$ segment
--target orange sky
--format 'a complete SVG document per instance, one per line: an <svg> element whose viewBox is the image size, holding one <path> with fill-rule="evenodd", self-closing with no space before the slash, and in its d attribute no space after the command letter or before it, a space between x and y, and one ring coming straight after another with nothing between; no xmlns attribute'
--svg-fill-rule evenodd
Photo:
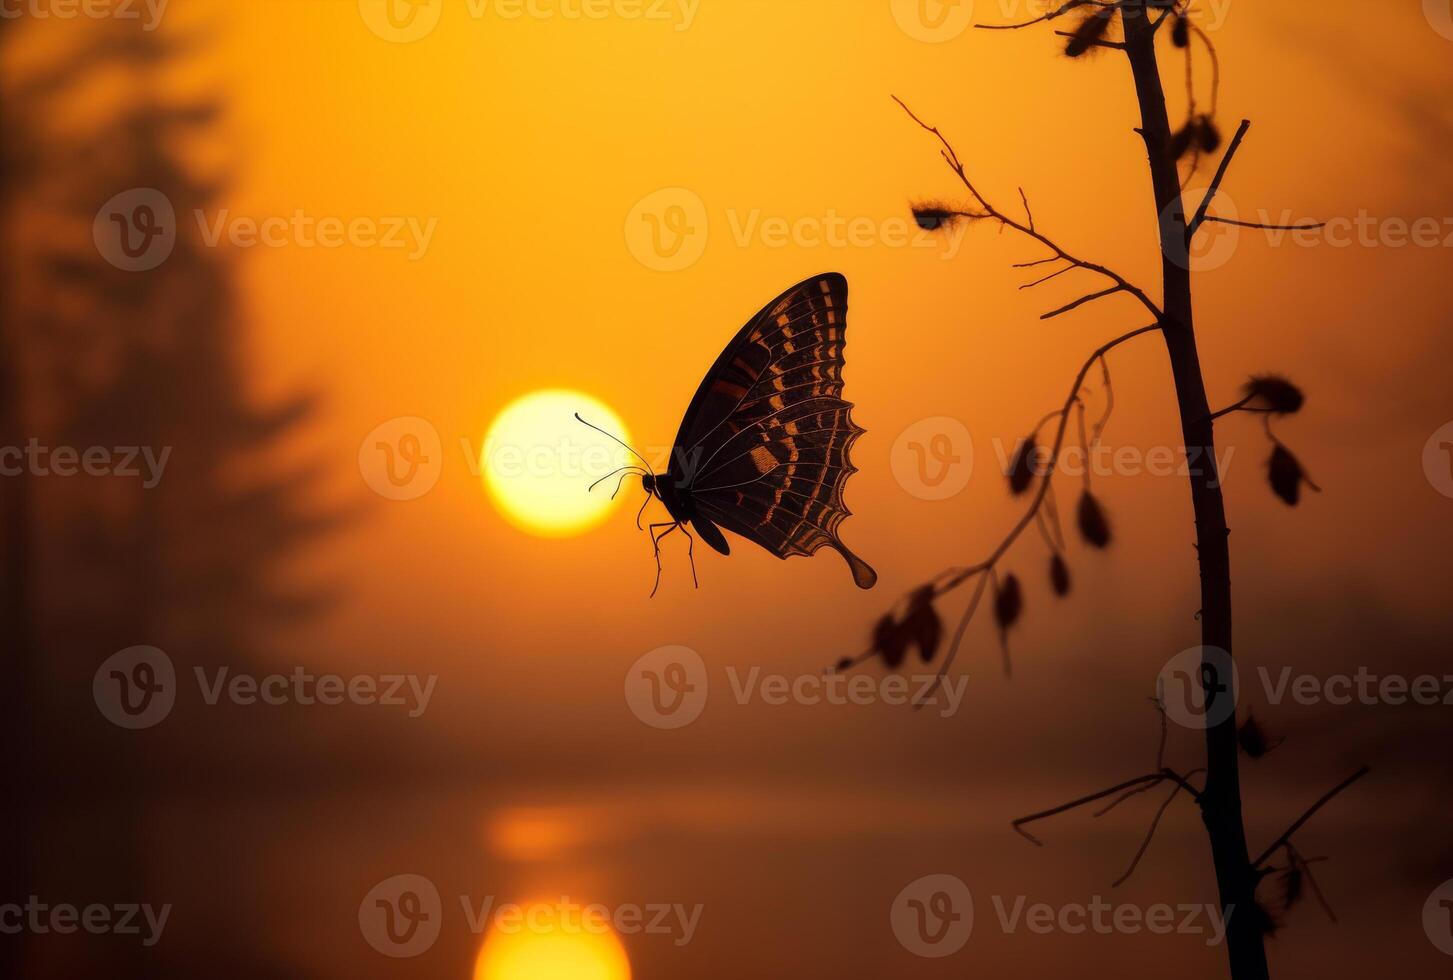
<svg viewBox="0 0 1453 980"><path fill-rule="evenodd" d="M495 860L487 830L523 807L553 807L606 830L564 850L552 866L514 868L520 888L621 888L637 815L648 811L689 837L705 801L723 833L756 840L766 811L802 843L842 825L848 855L900 821L931 835L1002 827L1009 816L1119 773L1150 731L1137 706L1167 653L1195 643L1196 573L1186 486L1157 476L1101 477L1095 486L1120 534L1107 556L1074 549L1077 594L1050 608L1042 543L1028 536L1017 554L1030 596L1012 685L1000 679L994 636L982 622L963 661L973 678L972 713L939 721L897 712L718 711L672 741L628 718L619 699L624 669L650 648L685 643L712 665L804 674L861 649L870 624L896 597L942 567L982 557L1019 514L995 467L995 439L1011 442L1062 398L1077 366L1100 341L1146 320L1122 297L1043 323L1037 314L1097 285L1082 274L1024 293L1012 263L1043 257L1031 244L989 227L967 228L961 241L896 242L910 200L960 197L932 142L889 99L895 93L952 139L982 191L1009 211L1023 186L1041 226L1075 252L1113 266L1156 294L1153 214L1127 70L1113 55L1071 63L1044 32L968 32L944 44L923 43L898 28L888 0L703 0L691 20L472 17L467 0L446 0L436 28L408 44L380 38L352 0L188 1L171 11L165 30L211 23L217 39L177 85L223 91L228 113L208 158L234 172L227 216L402 220L430 233L421 248L244 248L240 261L251 371L259 397L319 387L325 410L290 450L332 463L331 497L366 506L366 517L307 560L308 572L342 579L348 599L287 644L318 665L439 671L436 732L506 774L448 828L476 825L461 862ZM1249 373L1283 370L1308 391L1308 408L1279 428L1325 491L1289 512L1265 489L1265 440L1251 417L1223 423L1241 647L1250 662L1424 663L1445 650L1453 504L1424 478L1422 445L1453 413L1447 386L1453 247L1276 246L1248 231L1224 264L1196 278L1201 351L1213 403L1230 402ZM693 592L681 549L669 549L662 593L648 600L653 564L627 508L590 535L551 541L527 536L494 511L462 451L513 398L539 388L576 387L614 406L643 446L669 441L702 374L744 319L788 284L833 269L852 284L846 391L862 426L843 537L881 573L877 591L860 595L835 556L781 562L741 541L728 559L697 549L702 588ZM1248 115L1255 123L1224 189L1242 217L1433 219L1451 236L1453 43L1430 28L1416 4L1228 4L1212 35L1221 52L1223 129ZM1179 441L1165 352L1154 335L1114 354L1117 407L1106 442L1145 450ZM442 436L441 482L418 501L385 501L368 491L356 464L360 442L382 421L421 416ZM891 448L905 428L936 415L958 418L973 437L976 467L965 491L944 502L919 500L893 478ZM665 188L683 188L704 206L705 249L687 268L664 272L637 259L628 232L638 202ZM1341 744L1259 784L1258 837L1345 767ZM1082 827L1062 837L1058 866L1023 871L1048 889L1067 875L1086 891L1118 874ZM775 219L819 230L837 219L866 227L867 244L771 240L760 224ZM1284 955L1311 970L1346 955L1318 922ZM1386 622L1444 636L1443 648L1374 647ZM1349 841L1364 831L1369 812L1357 806L1327 819ZM422 831L378 846L391 857L431 853ZM1172 846L1203 863L1190 808ZM846 866L838 854L801 859L830 885ZM1391 913L1377 927L1386 942L1417 942ZM844 941L818 921L801 927L807 945ZM991 962L1023 962L1024 947L1007 944ZM915 869L935 856L898 840ZM1055 945L1049 962L1071 962L1082 947ZM1319 737L1338 725L1309 715L1303 724ZM896 869L877 868L869 886L891 887ZM757 868L740 872L755 890L773 882ZM1358 878L1333 877L1352 906ZM991 837L979 857L1019 845ZM281 941L319 957L300 932ZM1183 99L1169 68L1174 118ZM884 971L903 964L874 947Z"/></svg>

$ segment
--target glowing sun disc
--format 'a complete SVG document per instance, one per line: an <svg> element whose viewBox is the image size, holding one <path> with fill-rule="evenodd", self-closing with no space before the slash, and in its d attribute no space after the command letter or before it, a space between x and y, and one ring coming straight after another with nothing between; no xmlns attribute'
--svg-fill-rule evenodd
<svg viewBox="0 0 1453 980"><path fill-rule="evenodd" d="M481 477L492 501L507 520L524 531L543 537L565 537L581 534L604 521L627 494L626 489L613 501L615 477L588 493L586 488L618 467L639 462L614 440L575 421L574 413L629 443L630 437L620 417L601 401L581 392L564 389L546 389L524 395L505 407L492 421L480 453Z"/></svg>
<svg viewBox="0 0 1453 980"><path fill-rule="evenodd" d="M508 933L493 929L483 944L475 964L474 980L631 980L629 961L620 940L608 927L603 931L578 927L574 929L555 928L545 931L522 930Z"/></svg>

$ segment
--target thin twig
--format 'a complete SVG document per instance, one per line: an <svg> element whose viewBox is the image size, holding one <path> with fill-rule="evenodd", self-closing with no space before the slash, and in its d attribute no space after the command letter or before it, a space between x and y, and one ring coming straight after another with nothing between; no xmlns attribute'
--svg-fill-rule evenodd
<svg viewBox="0 0 1453 980"><path fill-rule="evenodd" d="M1053 259L1061 259L1075 266L1101 275L1111 280L1118 288L1099 295L1107 296L1122 290L1133 296L1159 320L1164 315L1144 291L1132 284L1121 275L1100 264L1076 258L1034 227L1020 222L995 208L974 185L952 145L938 128L930 125L918 116L897 96L891 97L915 123L935 137L941 145L941 154L984 213L959 212L962 216L970 218L989 218L1033 239L1054 253Z"/></svg>
<svg viewBox="0 0 1453 980"><path fill-rule="evenodd" d="M975 576L991 571L1023 533L1034 521L1050 490L1053 473L1061 452L1071 409L1077 402L1086 377L1093 365L1113 349L1139 336L1162 328L1158 322L1127 332L1103 344L1092 353L1080 368L1061 409L1047 416L1044 421L1059 415L1054 439L1035 496L1026 512L985 560L974 565L947 570L941 573L931 582L932 598L936 599L956 589ZM977 608L985 583L981 582L959 626L949 651L939 669L931 686L920 701L920 705L936 693L956 655L970 619ZM877 652L871 647L848 662L848 668L861 664Z"/></svg>
<svg viewBox="0 0 1453 980"><path fill-rule="evenodd" d="M1131 877L1147 850L1155 835L1162 817L1181 791L1182 787L1178 783L1160 806L1153 819L1146 835L1126 871L1112 883L1112 887L1118 887Z"/></svg>
<svg viewBox="0 0 1453 980"><path fill-rule="evenodd" d="M1188 246L1196 231L1205 220L1208 211L1225 177L1231 163L1251 125L1250 120L1243 119L1226 152L1221 160L1216 173L1194 217L1187 225L1185 233L1185 240Z"/></svg>
<svg viewBox="0 0 1453 980"><path fill-rule="evenodd" d="M1207 215L1203 218L1203 222L1212 222L1252 229L1279 230L1293 231L1298 230L1318 230L1326 226L1326 222L1308 222L1297 224L1288 224L1250 222Z"/></svg>
<svg viewBox="0 0 1453 980"><path fill-rule="evenodd" d="M1261 854L1252 864L1253 868L1260 869L1265 863L1278 849L1287 844L1290 839L1310 818L1335 797L1371 771L1369 766L1363 764L1357 771L1327 792L1320 798Z"/></svg>
<svg viewBox="0 0 1453 980"><path fill-rule="evenodd" d="M1145 783L1155 784L1164 781L1164 776L1159 773L1150 773L1130 779L1109 788L1049 809L1015 819L1011 824L1015 831L1038 846L1044 846L1042 842L1023 829L1023 825L1048 818L1122 792L1127 789Z"/></svg>

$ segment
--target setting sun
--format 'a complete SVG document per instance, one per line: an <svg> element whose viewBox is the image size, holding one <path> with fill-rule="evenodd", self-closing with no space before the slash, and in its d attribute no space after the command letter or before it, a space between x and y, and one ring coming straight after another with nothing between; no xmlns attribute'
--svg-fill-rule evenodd
<svg viewBox="0 0 1453 980"><path fill-rule="evenodd" d="M486 940L477 959L473 980L630 980L631 971L624 949L616 935L610 931L567 930L556 928L550 931L492 932Z"/></svg>
<svg viewBox="0 0 1453 980"><path fill-rule="evenodd" d="M584 393L563 389L540 390L518 398L499 413L490 426L480 458L481 473L489 495L502 514L518 528L542 537L565 537L580 534L601 523L622 497L611 498L617 482L608 479L592 492L590 485L631 460L628 451L605 435L582 424L574 418L575 413L626 443L630 438L623 422L607 405Z"/></svg>

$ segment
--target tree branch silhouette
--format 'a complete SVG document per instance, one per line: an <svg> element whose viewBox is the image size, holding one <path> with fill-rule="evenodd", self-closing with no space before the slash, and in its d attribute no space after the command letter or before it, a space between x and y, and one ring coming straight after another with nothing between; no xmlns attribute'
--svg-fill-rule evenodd
<svg viewBox="0 0 1453 980"><path fill-rule="evenodd" d="M1203 158L1221 151L1224 141L1215 120L1220 96L1221 59L1188 0L1070 0L1026 22L977 26L990 30L1020 30L1079 13L1075 29L1056 32L1073 59L1103 48L1123 53L1133 82L1154 205L1161 265L1161 289L1157 300L1108 266L1078 258L1041 230L1022 188L1023 221L1001 210L976 186L948 138L895 95L894 100L911 120L937 140L941 155L970 198L965 206L929 202L912 206L917 224L931 231L962 221L992 220L1033 240L1050 254L1013 265L1036 273L1021 289L1039 288L1074 270L1090 271L1108 282L1040 315L1049 320L1121 293L1134 297L1155 321L1108 341L1091 354L1077 373L1061 408L1046 415L1016 449L1006 476L1012 495L1026 494L1038 479L1027 508L986 558L974 564L945 570L902 598L877 622L868 651L836 664L843 671L879 656L890 669L900 666L913 645L931 663L943 638L936 601L972 581L974 588L939 667L938 677L916 706L930 700L961 648L971 621L989 594L1008 668L1008 631L1023 614L1023 598L1018 579L1001 564L1028 527L1036 524L1051 552L1050 581L1056 595L1067 595L1071 584L1052 486L1072 413L1077 415L1080 441L1087 452L1099 441L1114 405L1106 355L1117 346L1153 330L1166 344L1186 456L1202 461L1187 473L1200 587L1201 677L1209 692L1218 682L1219 654L1233 655L1230 534L1216 452L1215 422L1238 411L1260 414L1273 449L1266 468L1270 488L1287 505L1297 505L1303 485L1316 489L1300 463L1272 431L1271 421L1300 411L1305 398L1299 388L1279 375L1251 376L1240 399L1216 413L1210 407L1197 343L1191 281L1193 236L1209 223L1259 228L1312 229L1321 223L1272 224L1242 221L1210 214L1251 125L1244 119L1225 148L1207 191L1188 218L1184 190ZM1013 830L1039 845L1027 825L1099 803L1098 816L1166 783L1172 784L1125 872L1114 883L1124 883L1140 864L1168 808L1183 792L1199 806L1209 841L1221 907L1248 910L1228 920L1226 950L1232 980L1268 980L1265 935L1277 925L1258 899L1258 885L1273 869L1282 871L1286 907L1293 905L1308 882L1324 904L1306 859L1297 853L1291 838L1313 815L1366 772L1365 767L1324 796L1253 862L1250 858L1242 812L1238 754L1259 758L1275 747L1250 718L1239 728L1235 712L1204 726L1205 765L1183 774L1165 765L1166 726L1163 706L1161 742L1155 769L1089 795L1012 821ZM1156 44L1167 22L1169 42L1184 58L1187 109L1184 123L1172 129ZM1074 513L1081 537L1093 548L1107 548L1112 538L1110 522L1087 482ZM1084 384L1097 362L1105 374L1106 408L1091 432L1087 429ZM1210 58L1209 112L1199 108L1194 52L1199 48ZM1057 422L1048 451L1040 448L1040 432L1049 422ZM1265 862L1279 850L1287 856L1286 868L1272 869Z"/></svg>

